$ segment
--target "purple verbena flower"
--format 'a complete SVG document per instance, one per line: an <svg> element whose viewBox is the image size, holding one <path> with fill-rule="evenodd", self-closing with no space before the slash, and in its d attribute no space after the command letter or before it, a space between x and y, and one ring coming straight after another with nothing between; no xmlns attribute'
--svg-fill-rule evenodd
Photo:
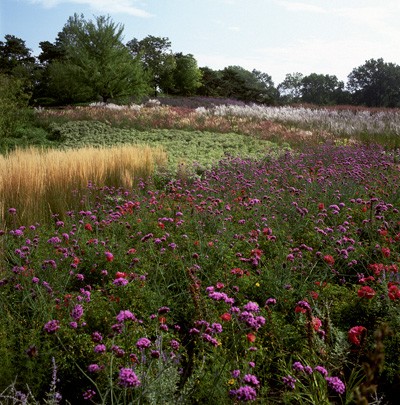
<svg viewBox="0 0 400 405"><path fill-rule="evenodd" d="M136 346L141 350L143 350L149 348L151 346L151 342L148 338L142 337L144 338L141 338L137 341Z"/></svg>
<svg viewBox="0 0 400 405"><path fill-rule="evenodd" d="M51 334L56 332L60 327L60 321L56 320L51 320L44 325L44 329L47 333Z"/></svg>
<svg viewBox="0 0 400 405"><path fill-rule="evenodd" d="M121 368L119 372L119 377L118 384L126 388L135 387L139 386L141 383L137 376L131 368Z"/></svg>
<svg viewBox="0 0 400 405"><path fill-rule="evenodd" d="M343 382L337 377L325 377L325 379L327 382L328 387L338 394L343 394L345 391L345 386Z"/></svg>

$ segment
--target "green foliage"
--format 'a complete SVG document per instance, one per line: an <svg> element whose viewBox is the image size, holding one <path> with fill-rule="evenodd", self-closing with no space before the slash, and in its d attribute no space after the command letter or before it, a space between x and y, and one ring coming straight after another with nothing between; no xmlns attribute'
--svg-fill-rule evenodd
<svg viewBox="0 0 400 405"><path fill-rule="evenodd" d="M147 93L147 85L138 59L133 59L130 54L128 48L123 45L122 40L123 27L111 21L110 17L98 16L95 22L86 20L76 15L70 17L62 32L59 36L59 46L65 53L61 60L57 59L49 65L50 93L64 103L86 101L100 98L105 102L110 99L117 99L123 97L140 97Z"/></svg>
<svg viewBox="0 0 400 405"><path fill-rule="evenodd" d="M268 141L261 141L251 137L234 133L222 134L207 132L175 130L162 130L140 131L132 129L121 129L113 128L104 123L87 121L77 121L59 125L53 125L51 139L56 139L62 142L61 147L76 148L81 146L94 145L102 146L107 145L115 145L127 143L144 144L163 147L168 152L169 168L175 172L178 167L182 165L190 169L194 163L199 171L210 166L225 156L261 157L267 152L279 152L279 148L274 144Z"/></svg>
<svg viewBox="0 0 400 405"><path fill-rule="evenodd" d="M25 118L25 110L28 104L28 96L25 94L22 81L4 74L0 74L0 112L1 110L0 119L0 142L5 138L14 136L14 132L21 121L23 122Z"/></svg>
<svg viewBox="0 0 400 405"><path fill-rule="evenodd" d="M382 58L366 60L365 64L353 69L348 78L348 87L352 94L356 104L363 104L372 107L400 107L400 66L393 63L386 63Z"/></svg>

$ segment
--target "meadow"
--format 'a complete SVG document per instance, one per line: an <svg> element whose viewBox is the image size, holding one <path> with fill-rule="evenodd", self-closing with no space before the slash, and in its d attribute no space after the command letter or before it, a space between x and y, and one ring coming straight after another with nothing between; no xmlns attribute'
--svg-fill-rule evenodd
<svg viewBox="0 0 400 405"><path fill-rule="evenodd" d="M95 106L36 112L56 150L13 151L1 157L0 288L0 399L3 404L83 404L238 404L244 402L272 404L394 404L400 393L400 277L398 271L400 256L400 172L398 146L399 112L395 110L280 108L249 106L216 106L205 109L170 106Z"/></svg>

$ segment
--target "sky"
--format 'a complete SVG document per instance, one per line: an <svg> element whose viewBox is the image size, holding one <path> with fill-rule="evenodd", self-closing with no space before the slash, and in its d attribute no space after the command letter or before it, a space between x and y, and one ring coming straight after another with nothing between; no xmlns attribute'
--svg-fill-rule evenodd
<svg viewBox="0 0 400 405"><path fill-rule="evenodd" d="M400 64L400 0L199 0L0 0L0 41L7 33L22 39L35 57L40 54L39 41L53 42L68 20L74 13L83 14L85 19L92 20L98 16L110 16L113 22L124 25L124 44L134 38L140 40L149 35L170 38L172 51L193 55L199 66L219 70L228 66L237 65L249 70L255 69L270 75L276 86L285 79L286 74L299 72L305 75L312 73L336 75L344 83L352 70L364 64L366 60L383 58L385 62Z"/></svg>

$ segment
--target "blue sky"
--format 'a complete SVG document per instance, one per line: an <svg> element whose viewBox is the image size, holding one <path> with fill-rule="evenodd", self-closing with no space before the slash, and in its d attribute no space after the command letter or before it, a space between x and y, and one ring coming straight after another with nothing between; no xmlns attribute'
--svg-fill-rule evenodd
<svg viewBox="0 0 400 405"><path fill-rule="evenodd" d="M306 75L314 72L335 75L344 82L352 69L361 65L368 59L382 57L385 61L400 64L400 0L200 0L0 0L0 41L8 33L23 39L36 56L40 53L39 41L53 42L67 21L75 13L83 14L87 20L100 15L110 15L113 21L124 25L125 43L134 38L141 39L149 35L169 37L173 51L193 54L200 66L207 66L213 69L222 69L227 66L238 65L249 70L256 69L271 75L275 85L279 84L287 73L300 72Z"/></svg>

